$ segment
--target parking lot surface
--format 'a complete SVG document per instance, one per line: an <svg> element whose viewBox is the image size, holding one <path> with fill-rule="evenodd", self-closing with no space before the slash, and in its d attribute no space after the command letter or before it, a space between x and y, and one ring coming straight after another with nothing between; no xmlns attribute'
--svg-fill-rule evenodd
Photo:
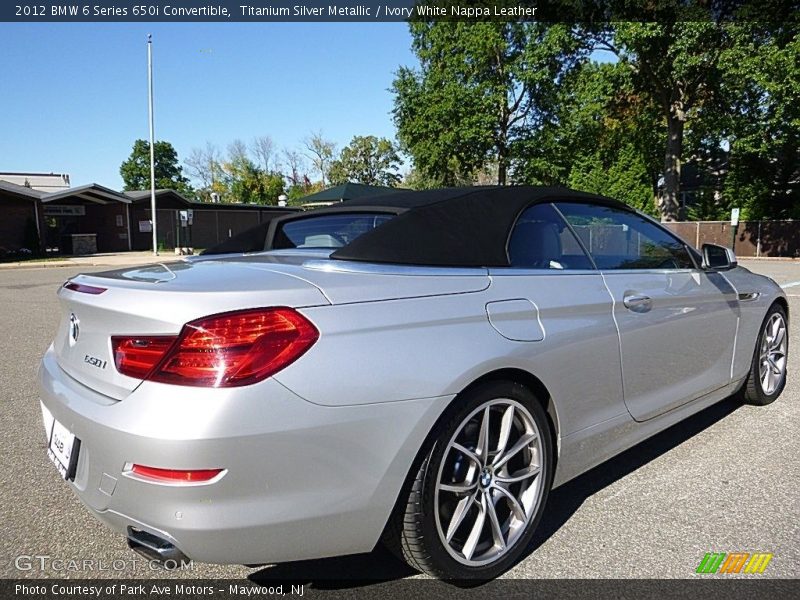
<svg viewBox="0 0 800 600"><path fill-rule="evenodd" d="M800 387L798 383L800 331L800 261L741 261L751 270L769 275L785 287L791 311L789 380L781 399L767 407L742 406L731 398L668 430L554 491L528 556L505 576L513 578L658 578L709 577L694 572L706 552L768 552L774 555L762 577L799 578L800 574ZM0 376L1 402L0 504L2 508L1 577L160 578L284 578L314 583L324 579L375 578L391 580L415 575L381 550L366 555L257 567L194 564L192 569L168 572L153 568L128 549L124 539L101 525L82 507L45 456L45 442L35 380L38 361L50 343L58 322L55 290L68 277L92 268L38 268L0 271L0 357L3 362Z"/></svg>

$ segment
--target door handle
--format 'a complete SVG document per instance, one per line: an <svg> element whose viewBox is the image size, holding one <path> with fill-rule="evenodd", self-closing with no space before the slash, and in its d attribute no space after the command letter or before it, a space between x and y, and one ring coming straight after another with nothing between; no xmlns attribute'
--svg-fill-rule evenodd
<svg viewBox="0 0 800 600"><path fill-rule="evenodd" d="M634 312L648 312L652 307L652 299L648 296L637 294L631 294L624 296L623 301L624 306Z"/></svg>

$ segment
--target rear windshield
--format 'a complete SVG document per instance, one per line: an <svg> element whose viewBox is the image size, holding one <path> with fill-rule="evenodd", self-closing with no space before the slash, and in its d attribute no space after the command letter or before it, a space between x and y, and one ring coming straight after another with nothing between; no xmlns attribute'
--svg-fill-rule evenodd
<svg viewBox="0 0 800 600"><path fill-rule="evenodd" d="M361 235L368 232L391 219L395 215L383 213L358 213L356 214L345 214L310 216L288 221L280 225L274 236L272 249L313 248L333 249L345 246Z"/></svg>

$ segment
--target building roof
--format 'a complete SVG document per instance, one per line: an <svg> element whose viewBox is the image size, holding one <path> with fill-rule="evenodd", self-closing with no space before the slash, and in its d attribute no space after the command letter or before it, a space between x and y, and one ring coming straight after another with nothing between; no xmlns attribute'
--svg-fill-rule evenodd
<svg viewBox="0 0 800 600"><path fill-rule="evenodd" d="M121 202L127 204L132 201L125 194L113 190L95 183L93 183L44 194L41 202L46 203L57 201L74 200L86 200L100 204L107 204L111 202Z"/></svg>
<svg viewBox="0 0 800 600"><path fill-rule="evenodd" d="M2 171L0 175L19 176L47 177L55 176L56 177L69 177L69 175L64 173L44 172L22 172Z"/></svg>
<svg viewBox="0 0 800 600"><path fill-rule="evenodd" d="M28 187L46 193L55 190L61 190L70 186L70 176L65 173L23 172L7 172L0 172L0 179L14 184Z"/></svg>
<svg viewBox="0 0 800 600"><path fill-rule="evenodd" d="M20 198L33 200L40 199L43 195L43 193L28 187L15 184L2 180L0 180L0 191L4 192L7 194Z"/></svg>
<svg viewBox="0 0 800 600"><path fill-rule="evenodd" d="M155 191L156 199L165 197L169 197L187 205L191 205L193 201L185 197L181 193L171 189L156 189ZM130 198L132 202L137 203L150 200L151 196L151 190L137 190L133 191L127 191L123 193Z"/></svg>
<svg viewBox="0 0 800 600"><path fill-rule="evenodd" d="M396 193L410 191L408 190L382 186L376 186L352 183L347 183L339 186L332 187L299 199L297 202L304 205L339 202Z"/></svg>

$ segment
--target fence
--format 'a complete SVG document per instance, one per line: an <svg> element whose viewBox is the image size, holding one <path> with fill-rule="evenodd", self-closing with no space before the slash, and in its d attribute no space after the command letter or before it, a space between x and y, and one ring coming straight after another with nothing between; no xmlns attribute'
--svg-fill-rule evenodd
<svg viewBox="0 0 800 600"><path fill-rule="evenodd" d="M179 220L179 209L157 209L158 233L158 243L165 248L173 248L177 246L190 246L203 249L212 247L248 229L275 217L290 213L292 209L287 209L267 206L261 207L250 206L247 210L239 208L230 208L223 204L211 204L193 208L193 225L186 227L182 227ZM141 229L138 224L150 222L150 208L141 203L134 206L132 212L132 232L133 250L145 250L150 248L152 243L152 233L146 229Z"/></svg>
<svg viewBox="0 0 800 600"><path fill-rule="evenodd" d="M741 221L735 231L734 251L738 257L800 257L800 220L765 220L761 221ZM686 241L698 248L704 243L712 243L730 247L733 233L730 221L699 221L697 222L669 222L663 224Z"/></svg>

